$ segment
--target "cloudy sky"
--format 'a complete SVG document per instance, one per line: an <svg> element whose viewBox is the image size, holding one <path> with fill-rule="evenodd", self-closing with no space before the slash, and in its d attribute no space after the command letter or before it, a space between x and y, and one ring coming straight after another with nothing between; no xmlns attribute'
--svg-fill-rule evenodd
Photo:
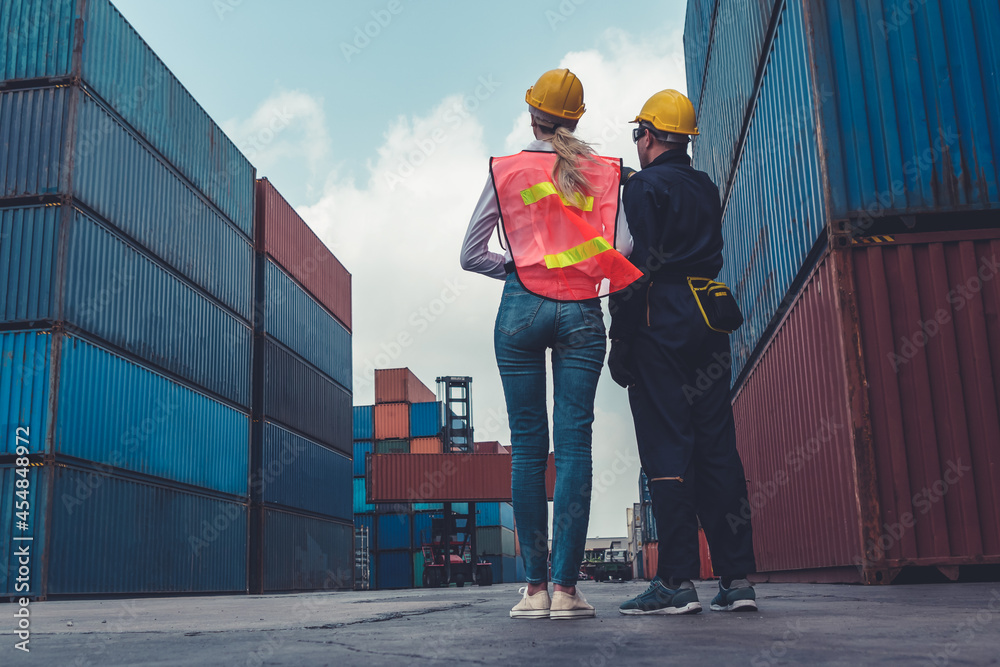
<svg viewBox="0 0 1000 667"><path fill-rule="evenodd" d="M472 375L476 439L510 442L505 407L491 341L502 282L462 271L457 258L471 212L488 177L488 157L516 152L532 138L523 93L544 70L568 66L584 83L587 109L577 131L605 154L624 157L626 165L639 168L628 124L650 94L668 87L686 91L682 42L684 0L637 0L626 5L589 0L513 1L494 3L442 1L175 0L167 4L139 0L113 0L125 16L255 165L259 175L270 179L353 274L355 404L373 403L372 368L408 366L431 387L438 375ZM626 535L625 509L637 500L638 459L627 398L605 371L598 391L594 437L595 488L590 536Z"/></svg>

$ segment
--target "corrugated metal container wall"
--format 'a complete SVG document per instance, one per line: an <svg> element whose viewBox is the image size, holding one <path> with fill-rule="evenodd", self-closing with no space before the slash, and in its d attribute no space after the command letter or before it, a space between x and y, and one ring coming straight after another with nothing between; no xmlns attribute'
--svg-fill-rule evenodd
<svg viewBox="0 0 1000 667"><path fill-rule="evenodd" d="M438 511L443 510L443 503L414 503L413 506L414 511Z"/></svg>
<svg viewBox="0 0 1000 667"><path fill-rule="evenodd" d="M656 577L658 565L658 542L648 542L643 545L643 560L646 580L651 580Z"/></svg>
<svg viewBox="0 0 1000 667"><path fill-rule="evenodd" d="M352 396L344 388L323 376L272 341L264 339L264 373L263 414L321 443L335 448L347 454L352 452Z"/></svg>
<svg viewBox="0 0 1000 667"><path fill-rule="evenodd" d="M440 402L427 402L423 403L414 403L410 405L410 431L409 436L415 438L430 437L437 436L441 428L441 412L442 410Z"/></svg>
<svg viewBox="0 0 1000 667"><path fill-rule="evenodd" d="M376 588L381 590L413 588L412 556L409 550L404 551L396 551L380 552L376 555L377 571Z"/></svg>
<svg viewBox="0 0 1000 667"><path fill-rule="evenodd" d="M686 73L687 93L697 112L701 95L701 91L710 52L712 21L714 14L717 0L687 0L683 38Z"/></svg>
<svg viewBox="0 0 1000 667"><path fill-rule="evenodd" d="M292 514L272 509L264 509L264 591L317 590L352 590L354 582L354 546L353 525Z"/></svg>
<svg viewBox="0 0 1000 667"><path fill-rule="evenodd" d="M831 260L823 260L733 400L738 447L747 475L757 569L767 571L853 565L861 553L861 535L852 439L852 421L847 400L845 368L847 362L840 334L841 327L835 276Z"/></svg>
<svg viewBox="0 0 1000 667"><path fill-rule="evenodd" d="M0 143L7 149L0 159L0 196L72 194L102 217L247 320L252 316L252 244L155 154L91 96L71 88L43 88L0 93ZM69 110L74 96L79 96L75 117ZM71 151L72 160L67 159L66 151Z"/></svg>
<svg viewBox="0 0 1000 667"><path fill-rule="evenodd" d="M423 587L423 575L425 567L425 561L422 552L417 551L412 554L413 562L413 588L419 588Z"/></svg>
<svg viewBox="0 0 1000 667"><path fill-rule="evenodd" d="M390 404L375 404L374 409L374 435L376 440L396 439L401 438L410 438L409 406L404 403L392 403Z"/></svg>
<svg viewBox="0 0 1000 667"><path fill-rule="evenodd" d="M426 513L417 512L412 515L412 547L418 549L422 544L431 542L431 535L432 521L435 516L440 517L440 514Z"/></svg>
<svg viewBox="0 0 1000 667"><path fill-rule="evenodd" d="M48 407L52 337L49 332L6 332L0 335L0 423L15 427L23 426L38 436L30 438L29 449L31 453L44 452L46 444L43 434L48 432ZM17 445L15 437L2 438L0 453L10 455L15 453Z"/></svg>
<svg viewBox="0 0 1000 667"><path fill-rule="evenodd" d="M484 553L499 554L505 556L513 556L515 551L514 543L515 545L514 531L510 529L498 526L492 526L488 527L478 527L476 531L477 549L479 553Z"/></svg>
<svg viewBox="0 0 1000 667"><path fill-rule="evenodd" d="M39 249L25 257L0 256L0 274L20 273L22 278L4 283L3 311L4 321L29 323L40 319L63 320L245 407L249 402L250 328L102 225L76 209L54 206L55 214L47 213L45 208L7 209L0 214L3 226L9 226L18 246ZM65 250L53 240L65 231ZM58 276L65 271L64 283L60 289Z"/></svg>
<svg viewBox="0 0 1000 667"><path fill-rule="evenodd" d="M374 455L370 458L369 471L371 499L375 502L410 502L416 500L465 503L470 501L511 502L510 470L511 460L510 455L468 454L446 454L437 455L413 454ZM552 500L555 480L554 456L549 454L546 472L547 497Z"/></svg>
<svg viewBox="0 0 1000 667"><path fill-rule="evenodd" d="M980 240L966 240L967 233L923 235L918 243L856 248L853 253L857 294L864 365L867 376L882 526L906 523L906 514L915 519L914 525L886 549L886 558L907 561L961 558L978 563L982 557L1000 557L1000 369L1000 232L979 232Z"/></svg>
<svg viewBox="0 0 1000 667"><path fill-rule="evenodd" d="M349 485L351 461L348 457L286 430L270 422L265 422L263 432L263 499L265 503L274 503L331 517L349 520L352 516L352 489Z"/></svg>
<svg viewBox="0 0 1000 667"><path fill-rule="evenodd" d="M366 502L366 480L362 477L357 477L353 479L353 510L355 515L371 512L375 512L375 505Z"/></svg>
<svg viewBox="0 0 1000 667"><path fill-rule="evenodd" d="M443 444L440 438L435 437L431 438L413 438L410 442L410 453L439 454L443 452Z"/></svg>
<svg viewBox="0 0 1000 667"><path fill-rule="evenodd" d="M14 554L25 541L15 541L11 538L15 536L32 537L31 546L34 554L47 554L47 534L46 511L50 477L47 470L37 467L29 467L27 474L30 509L27 520L28 528L24 531L15 528L15 522L19 520L15 515L16 503L22 501L17 495L16 481L22 479L12 464L1 464L0 472L0 533L3 537L3 547L0 551L0 595L6 596L23 595L38 596L43 595L41 559L36 557L27 582L17 582L19 561ZM28 433L29 441L33 446L36 439L33 426ZM4 440L15 441L14 432L17 422L12 422L11 436ZM28 590L18 590L19 584L28 583Z"/></svg>
<svg viewBox="0 0 1000 667"><path fill-rule="evenodd" d="M499 442L495 441L487 441L483 442L474 442L474 452L478 454L497 454L504 453Z"/></svg>
<svg viewBox="0 0 1000 667"><path fill-rule="evenodd" d="M748 105L753 97L759 59L766 40L771 11L769 1L745 0L739 2L727 1L717 2L704 81L698 88L698 101L694 101L699 129L708 128L708 134L693 137L692 156L699 169L707 172L714 182L723 191L729 176ZM799 111L806 114L810 107Z"/></svg>
<svg viewBox="0 0 1000 667"><path fill-rule="evenodd" d="M409 514L380 514L377 520L378 530L377 528L376 548L380 551L398 549L409 549L412 541L411 526L411 518Z"/></svg>
<svg viewBox="0 0 1000 667"><path fill-rule="evenodd" d="M258 226L256 241L258 250L266 253L281 266L350 331L352 326L351 275L267 179L259 179L256 184L258 216L262 224Z"/></svg>
<svg viewBox="0 0 1000 667"><path fill-rule="evenodd" d="M0 15L9 21L8 28L13 34L24 35L17 51L0 51L0 72L4 79L28 79L42 77L79 76L161 154L173 164L249 237L252 231L254 169L236 147L110 3L106 0L90 0L41 6L28 0L0 0ZM80 49L82 71L73 71L73 51ZM82 19L87 30L74 31L73 19ZM77 35L85 36L81 43L76 43Z"/></svg>
<svg viewBox="0 0 1000 667"><path fill-rule="evenodd" d="M396 439L392 440L386 440L376 441L375 445L374 452L378 454L406 454L410 453L410 446L409 441Z"/></svg>
<svg viewBox="0 0 1000 667"><path fill-rule="evenodd" d="M351 334L318 303L314 300L273 262L266 259L265 280L263 331L281 342L348 390L352 389L352 345Z"/></svg>
<svg viewBox="0 0 1000 667"><path fill-rule="evenodd" d="M366 455L373 452L373 443L369 441L357 441L353 443L353 475L356 477L363 477L366 473Z"/></svg>
<svg viewBox="0 0 1000 667"><path fill-rule="evenodd" d="M53 502L49 508L48 571L47 594L75 594L245 592L247 577L246 549L248 521L246 505L159 485L152 485L96 471L59 466L48 471L54 475ZM106 535L108 526L114 526L114 539L94 539L99 535Z"/></svg>
<svg viewBox="0 0 1000 667"><path fill-rule="evenodd" d="M817 44L817 71L824 88L836 92L834 103L819 106L823 121L821 140L825 145L833 219L839 219L938 211L1000 207L1000 51L996 47L996 35L1000 33L1000 5L994 0L924 0L900 6L896 1L879 0L863 3L810 1Z"/></svg>
<svg viewBox="0 0 1000 667"><path fill-rule="evenodd" d="M395 369L375 369L374 373L375 395L375 404L403 402L410 403L437 401L433 391L427 387L407 368L399 368Z"/></svg>
<svg viewBox="0 0 1000 667"><path fill-rule="evenodd" d="M521 557L515 557L515 582L522 582L526 581L526 571L524 563Z"/></svg>
<svg viewBox="0 0 1000 667"><path fill-rule="evenodd" d="M511 503L476 503L477 510L476 525L481 527L494 526L501 526L513 530L514 526L514 518L513 509Z"/></svg>
<svg viewBox="0 0 1000 667"><path fill-rule="evenodd" d="M354 440L374 440L374 425L373 406L353 406L353 436Z"/></svg>
<svg viewBox="0 0 1000 667"><path fill-rule="evenodd" d="M731 338L733 379L738 376L774 315L826 224L813 115L812 83L807 56L801 7L797 2L789 2L776 32L774 45L730 194L723 211L724 263L719 279L730 286L745 316L745 323Z"/></svg>

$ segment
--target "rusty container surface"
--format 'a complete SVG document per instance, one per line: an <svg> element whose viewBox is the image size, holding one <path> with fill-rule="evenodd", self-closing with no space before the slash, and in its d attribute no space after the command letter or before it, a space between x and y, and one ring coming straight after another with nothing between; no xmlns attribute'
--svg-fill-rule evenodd
<svg viewBox="0 0 1000 667"><path fill-rule="evenodd" d="M658 542L648 542L643 544L642 550L643 552L644 574L644 579L651 580L657 575L658 559Z"/></svg>
<svg viewBox="0 0 1000 667"><path fill-rule="evenodd" d="M367 503L414 502L511 502L511 458L508 454L414 454L368 455ZM552 500L555 484L555 472L554 457L550 453L546 473L547 498Z"/></svg>
<svg viewBox="0 0 1000 667"><path fill-rule="evenodd" d="M404 439L409 438L410 424L410 418L409 406L404 403L387 403L374 405L374 436L376 440L395 439Z"/></svg>
<svg viewBox="0 0 1000 667"><path fill-rule="evenodd" d="M352 325L351 275L321 240L267 179L257 179L256 184L256 203L257 211L255 239L258 252L264 252L283 268L312 296L351 332Z"/></svg>
<svg viewBox="0 0 1000 667"><path fill-rule="evenodd" d="M410 443L410 453L417 454L439 454L443 453L443 447L442 440L438 437L423 437L419 438L413 438Z"/></svg>
<svg viewBox="0 0 1000 667"><path fill-rule="evenodd" d="M401 402L412 403L432 402L437 400L435 393L420 381L409 368L398 368L394 369L378 369L374 370L375 398L376 404Z"/></svg>

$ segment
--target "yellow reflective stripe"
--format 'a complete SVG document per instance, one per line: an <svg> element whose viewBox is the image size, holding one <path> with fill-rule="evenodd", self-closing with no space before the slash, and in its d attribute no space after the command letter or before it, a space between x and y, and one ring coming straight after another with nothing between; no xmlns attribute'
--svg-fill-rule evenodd
<svg viewBox="0 0 1000 667"><path fill-rule="evenodd" d="M579 245L562 252L544 256L547 269L562 268L567 267L584 261L601 253L612 249L611 245L604 237L596 237Z"/></svg>
<svg viewBox="0 0 1000 667"><path fill-rule="evenodd" d="M560 195L552 182L543 182L532 186L526 190L522 190L520 194L525 205L531 205L550 195L558 195L564 204L568 206L574 206L584 211L592 211L594 200L593 196L585 197L580 193L575 193L575 197L572 203Z"/></svg>

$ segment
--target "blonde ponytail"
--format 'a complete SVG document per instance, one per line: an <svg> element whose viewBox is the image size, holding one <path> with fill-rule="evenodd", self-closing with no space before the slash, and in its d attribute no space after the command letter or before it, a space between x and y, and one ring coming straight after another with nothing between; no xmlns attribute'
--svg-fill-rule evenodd
<svg viewBox="0 0 1000 667"><path fill-rule="evenodd" d="M581 167L580 160L585 159L591 159L594 152L590 144L579 139L569 130L562 126L557 126L551 141L553 147L558 156L553 172L553 178L557 189L565 200L570 201L586 196L590 187Z"/></svg>

